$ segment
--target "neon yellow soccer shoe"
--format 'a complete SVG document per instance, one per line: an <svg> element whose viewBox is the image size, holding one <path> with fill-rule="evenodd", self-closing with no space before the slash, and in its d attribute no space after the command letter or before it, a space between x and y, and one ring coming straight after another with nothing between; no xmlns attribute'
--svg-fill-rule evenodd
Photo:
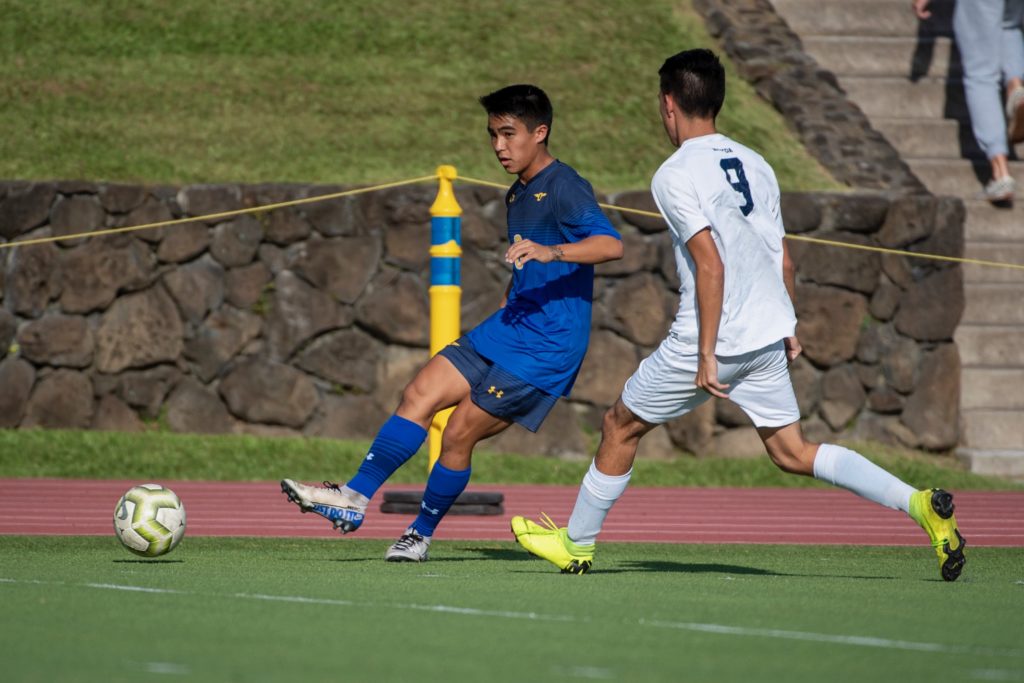
<svg viewBox="0 0 1024 683"><path fill-rule="evenodd" d="M959 531L953 514L954 510L952 494L938 488L921 490L911 495L909 515L916 522L928 533L939 560L940 574L945 581L955 581L959 576L965 563L964 550L966 541Z"/></svg>
<svg viewBox="0 0 1024 683"><path fill-rule="evenodd" d="M546 560L558 567L562 573L581 575L586 573L592 566L595 544L583 546L577 545L568 538L567 529L558 527L547 515L542 512L541 519L543 526L521 516L514 516L511 521L511 529L518 543L533 555Z"/></svg>

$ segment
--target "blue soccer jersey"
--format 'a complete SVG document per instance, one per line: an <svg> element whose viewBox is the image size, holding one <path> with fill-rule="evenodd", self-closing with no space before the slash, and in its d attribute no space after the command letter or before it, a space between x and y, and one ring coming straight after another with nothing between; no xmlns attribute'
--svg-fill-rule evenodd
<svg viewBox="0 0 1024 683"><path fill-rule="evenodd" d="M549 263L531 261L513 266L512 283L506 305L467 334L479 354L516 376L553 395L568 396L588 347L591 320L594 268L590 265L553 261ZM555 160L525 184L517 180L506 194L508 241L530 240L544 246L577 242L593 235L620 237L597 205L591 185L567 165Z"/></svg>

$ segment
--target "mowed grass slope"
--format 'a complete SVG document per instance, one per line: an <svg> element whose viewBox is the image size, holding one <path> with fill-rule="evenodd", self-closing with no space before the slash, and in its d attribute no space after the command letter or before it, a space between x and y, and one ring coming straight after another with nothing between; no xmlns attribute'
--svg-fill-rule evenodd
<svg viewBox="0 0 1024 683"><path fill-rule="evenodd" d="M368 450L369 442L310 438L285 438L176 434L156 430L137 434L90 431L34 430L0 430L0 477L109 478L147 480L189 480L266 481L287 477L309 481L332 480L345 481L353 475ZM785 474L772 465L766 456L752 459L696 458L684 455L665 461L639 460L631 480L632 486L734 486L829 487L813 479ZM955 490L1021 490L1024 485L969 473L954 458L867 443L849 444L907 482L920 487L937 486ZM489 452L485 441L473 458L474 483L521 483L579 485L590 460L571 460ZM422 483L426 481L426 456L423 452L389 479L393 483Z"/></svg>
<svg viewBox="0 0 1024 683"><path fill-rule="evenodd" d="M954 585L939 581L928 548L890 548L601 545L599 568L584 577L564 576L509 543L439 542L427 565L395 565L382 562L383 541L188 538L162 561L135 560L111 538L0 537L0 646L7 681L432 681L837 681L1020 680L1024 651L1020 640L1024 549L975 549L966 575Z"/></svg>
<svg viewBox="0 0 1024 683"><path fill-rule="evenodd" d="M700 18L685 1L574 0L526 7L496 0L319 2L315 0L271 0L213 3L198 0L84 3L67 0L28 3L0 0L0 178L117 180L161 183L290 181L320 183L369 183L431 174L438 164L454 163L463 174L505 182L506 178L490 151L478 96L510 83L533 82L548 90L556 107L551 149L605 191L646 187L656 167L671 152L656 111L657 70L666 57L682 49L713 45ZM838 187L798 143L778 114L738 78L731 64L729 90L720 128L766 154L786 190L827 189Z"/></svg>

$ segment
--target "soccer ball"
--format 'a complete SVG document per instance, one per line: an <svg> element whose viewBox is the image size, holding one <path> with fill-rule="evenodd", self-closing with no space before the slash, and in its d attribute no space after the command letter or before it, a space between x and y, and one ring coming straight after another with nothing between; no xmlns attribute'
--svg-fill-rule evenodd
<svg viewBox="0 0 1024 683"><path fill-rule="evenodd" d="M127 491L119 500L115 509L113 522L117 537L126 548L136 554L148 557L161 556L173 550L184 536L186 523L185 508L176 494L169 489L157 484L149 483L135 486Z"/></svg>

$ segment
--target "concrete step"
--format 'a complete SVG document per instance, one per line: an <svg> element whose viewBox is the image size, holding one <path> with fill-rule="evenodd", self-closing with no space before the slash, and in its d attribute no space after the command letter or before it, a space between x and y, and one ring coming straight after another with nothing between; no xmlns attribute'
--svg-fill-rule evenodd
<svg viewBox="0 0 1024 683"><path fill-rule="evenodd" d="M1018 284L971 284L964 287L965 301L965 308L960 323L962 325L977 324L1024 325L1024 287Z"/></svg>
<svg viewBox="0 0 1024 683"><path fill-rule="evenodd" d="M1016 480L1024 480L1024 450L1017 449L1007 450L984 450L965 448L957 449L957 457L968 466L969 471L983 475L993 476Z"/></svg>
<svg viewBox="0 0 1024 683"><path fill-rule="evenodd" d="M990 166L984 161L975 163L970 160L928 159L919 159L904 157L904 161L908 164L912 171L934 195L953 196L973 200L983 200L983 187L990 177ZM1010 172L1015 178L1024 180L1024 161L1010 161ZM1018 189L1019 201L1024 201L1024 189Z"/></svg>
<svg viewBox="0 0 1024 683"><path fill-rule="evenodd" d="M1024 410L969 409L961 411L964 428L962 439L963 446L970 449L989 450L1019 450L1024 442Z"/></svg>
<svg viewBox="0 0 1024 683"><path fill-rule="evenodd" d="M962 264L965 284L998 283L1016 283L1024 285L1024 234L1021 233L1019 242L984 242L968 241L965 245L964 256L967 258L1019 265L1019 269L977 264Z"/></svg>
<svg viewBox="0 0 1024 683"><path fill-rule="evenodd" d="M967 158L984 160L985 156L976 142L968 123L950 119L932 119L876 117L870 119L873 127L884 135L904 158Z"/></svg>
<svg viewBox="0 0 1024 683"><path fill-rule="evenodd" d="M915 80L924 77L959 78L962 73L959 60L951 38L943 37L930 38L847 35L836 36L808 36L801 39L805 49L822 67L842 76L881 76L909 78Z"/></svg>
<svg viewBox="0 0 1024 683"><path fill-rule="evenodd" d="M839 83L848 96L873 122L875 118L906 118L967 120L968 116L961 81L930 77L914 82L906 78L888 77L839 76Z"/></svg>
<svg viewBox="0 0 1024 683"><path fill-rule="evenodd" d="M929 6L934 16L927 21L919 21L913 13L909 3L894 2L887 0L772 0L772 5L798 35L844 35L926 37L938 35L952 36L951 21L953 0L933 0Z"/></svg>
<svg viewBox="0 0 1024 683"><path fill-rule="evenodd" d="M1019 370L1024 367L1024 346L1021 342L1024 326L1012 325L989 325L961 324L955 332L954 339L959 351L964 374L970 368L992 368L1013 367Z"/></svg>
<svg viewBox="0 0 1024 683"><path fill-rule="evenodd" d="M997 207L984 200L973 200L965 201L966 216L965 223L965 238L969 241L1009 241L1024 240L1024 186L1022 184L1019 198L1012 208L1006 207ZM1024 177L1017 176L1020 182L1024 184Z"/></svg>
<svg viewBox="0 0 1024 683"><path fill-rule="evenodd" d="M961 376L961 406L962 410L985 409L1018 410L1024 411L1024 368L978 368L964 367ZM1020 443L1024 447L1024 440Z"/></svg>

